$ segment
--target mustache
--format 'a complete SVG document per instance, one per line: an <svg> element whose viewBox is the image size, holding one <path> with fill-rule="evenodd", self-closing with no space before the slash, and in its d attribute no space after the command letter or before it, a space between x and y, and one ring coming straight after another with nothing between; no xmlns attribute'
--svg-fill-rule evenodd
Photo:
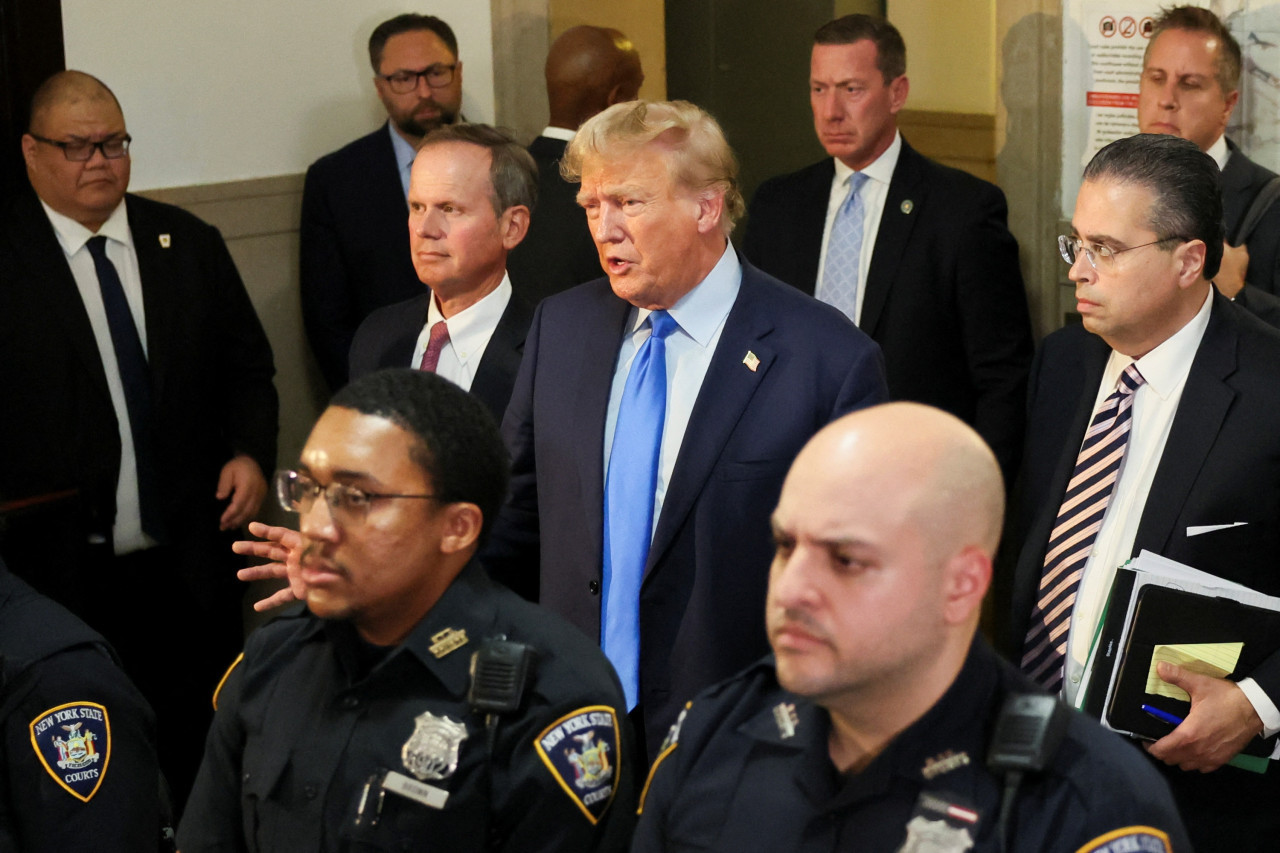
<svg viewBox="0 0 1280 853"><path fill-rule="evenodd" d="M794 608L781 608L775 611L770 621L770 637L775 636L779 633L791 629L798 629L804 633L824 642L830 641L829 632L807 611Z"/></svg>

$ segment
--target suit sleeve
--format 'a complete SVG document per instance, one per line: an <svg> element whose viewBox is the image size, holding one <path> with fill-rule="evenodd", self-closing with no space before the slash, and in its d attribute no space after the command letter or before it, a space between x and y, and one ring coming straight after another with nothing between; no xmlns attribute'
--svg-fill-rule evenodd
<svg viewBox="0 0 1280 853"><path fill-rule="evenodd" d="M1007 207L1002 192L984 183L971 223L961 236L955 269L957 304L965 353L976 396L973 426L995 452L1008 484L1017 473L1025 427L1025 406L1028 372L1034 349L1027 300L1019 264L1017 243L1007 228Z"/></svg>
<svg viewBox="0 0 1280 853"><path fill-rule="evenodd" d="M881 348L859 331L858 333L863 342L842 383L836 407L832 414L832 420L850 412L889 401L889 395Z"/></svg>
<svg viewBox="0 0 1280 853"><path fill-rule="evenodd" d="M356 313L329 197L325 190L323 178L312 165L305 177L299 234L300 242L300 289L303 317L307 336L322 373L331 390L336 390L346 384L348 376L348 356L357 326Z"/></svg>
<svg viewBox="0 0 1280 853"><path fill-rule="evenodd" d="M245 850L240 792L245 736L240 720L239 705L244 666L240 660L228 674L217 695L217 711L207 736L204 756L179 829L178 846L182 853L238 853Z"/></svg>

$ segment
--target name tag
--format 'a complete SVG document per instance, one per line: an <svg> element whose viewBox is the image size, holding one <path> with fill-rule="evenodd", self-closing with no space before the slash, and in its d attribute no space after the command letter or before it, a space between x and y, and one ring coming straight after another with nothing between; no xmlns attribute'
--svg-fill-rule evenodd
<svg viewBox="0 0 1280 853"><path fill-rule="evenodd" d="M382 785L384 789L435 809L443 809L450 793L440 788L412 779L395 771L388 771Z"/></svg>

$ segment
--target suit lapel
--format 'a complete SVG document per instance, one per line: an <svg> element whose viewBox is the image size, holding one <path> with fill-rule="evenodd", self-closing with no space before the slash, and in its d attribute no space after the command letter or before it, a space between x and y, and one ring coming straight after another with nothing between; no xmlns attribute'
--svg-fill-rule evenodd
<svg viewBox="0 0 1280 853"><path fill-rule="evenodd" d="M928 202L927 186L920 179L919 161L921 157L904 140L885 201L865 286L865 295L858 325L864 332L873 337L912 231L921 214L921 210Z"/></svg>
<svg viewBox="0 0 1280 853"><path fill-rule="evenodd" d="M1167 549L1175 533L1175 524L1221 428L1236 393L1224 380L1236 371L1238 331L1225 315L1236 309L1215 292L1211 318L1190 370L1156 474L1152 483L1135 540L1134 554L1145 548L1160 553Z"/></svg>
<svg viewBox="0 0 1280 853"><path fill-rule="evenodd" d="M777 355L764 341L773 328L768 309L761 298L754 279L757 273L744 264L742 282L738 297L728 316L691 414L668 486L648 557L646 575L671 544L720 460L724 448L754 394ZM753 371L743 361L749 351L760 361Z"/></svg>
<svg viewBox="0 0 1280 853"><path fill-rule="evenodd" d="M804 198L808 200L798 208L799 220L794 225L797 240L795 256L798 267L797 281L791 283L809 295L814 295L822 249L822 241L835 171L833 159L827 158L823 163L823 168L814 169L809 184L804 191Z"/></svg>
<svg viewBox="0 0 1280 853"><path fill-rule="evenodd" d="M506 408L503 401L509 399L516 374L522 358L525 338L530 324L533 309L514 291L488 342L472 383L472 392L494 411L499 413Z"/></svg>
<svg viewBox="0 0 1280 853"><path fill-rule="evenodd" d="M193 249L189 246L175 245L174 241L182 238L162 231L145 208L127 195L126 202L130 228L137 258L142 289L147 340L147 358L154 398L158 401L162 395L167 366L166 354L174 351L174 345L171 339L174 324L171 319L178 308L174 303L175 297L171 284L178 276L174 264L176 256Z"/></svg>

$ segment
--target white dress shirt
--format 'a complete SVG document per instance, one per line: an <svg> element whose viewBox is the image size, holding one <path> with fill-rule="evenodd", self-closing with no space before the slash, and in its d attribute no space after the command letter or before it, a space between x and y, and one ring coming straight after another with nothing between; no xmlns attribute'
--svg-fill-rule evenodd
<svg viewBox="0 0 1280 853"><path fill-rule="evenodd" d="M549 125L543 129L540 135L541 136L564 141L571 141L576 134L575 130Z"/></svg>
<svg viewBox="0 0 1280 853"><path fill-rule="evenodd" d="M895 132L894 140L882 155L861 171L869 177L861 191L864 208L863 239L860 255L855 324L860 320L865 291L865 285L890 183L903 146L900 133ZM815 293L821 298L826 256L833 223L850 190L848 181L854 171L837 158L834 162L835 167L822 238Z"/></svg>
<svg viewBox="0 0 1280 853"><path fill-rule="evenodd" d="M708 276L667 311L679 326L666 339L667 399L656 486L653 524L656 528L669 482L691 414L729 312L736 300L741 284L741 265L731 243ZM607 412L604 441L604 469L606 476L621 401L632 362L639 348L650 335L650 327L644 323L651 311L632 307L628 317L616 364Z"/></svg>
<svg viewBox="0 0 1280 853"><path fill-rule="evenodd" d="M1220 171L1224 170L1231 154L1224 135L1219 137L1217 141L1205 152L1213 158Z"/></svg>
<svg viewBox="0 0 1280 853"><path fill-rule="evenodd" d="M95 234L76 221L55 211L42 201L42 205L65 255L89 318L100 357L117 422L121 449L120 465L116 493L116 513L112 533L115 554L123 554L154 546L155 542L142 531L135 452L125 394L95 265L86 243L92 236L106 236L105 254L117 270L145 355L148 349L143 297L136 253L128 223L126 205L122 201Z"/></svg>
<svg viewBox="0 0 1280 853"><path fill-rule="evenodd" d="M504 274L503 280L495 289L480 300L447 320L446 325L449 332L449 340L442 349L435 373L469 391L481 360L496 327L506 309L513 292L509 277ZM445 320L433 294L430 299L427 320L417 339L410 366L418 369L429 341L431 328L439 321Z"/></svg>

